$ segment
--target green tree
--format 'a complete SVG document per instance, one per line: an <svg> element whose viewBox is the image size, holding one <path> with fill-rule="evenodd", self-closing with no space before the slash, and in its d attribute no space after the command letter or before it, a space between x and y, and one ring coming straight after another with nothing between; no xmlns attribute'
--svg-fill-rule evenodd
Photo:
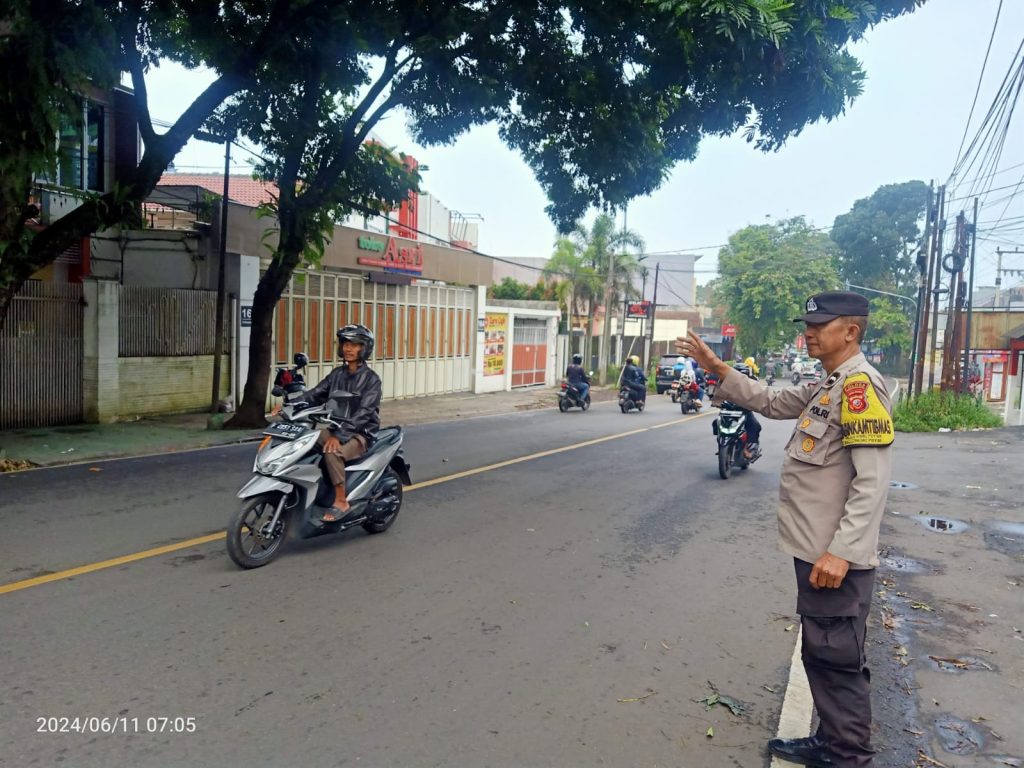
<svg viewBox="0 0 1024 768"><path fill-rule="evenodd" d="M783 0L619 0L613 3L567 0L398 0L391 3L316 1L147 3L99 4L120 34L124 69L132 73L146 153L135 174L116 192L85 204L22 246L22 231L0 232L5 267L10 249L16 248L18 266L0 287L0 307L5 307L25 278L57 257L75 238L131 219L167 165L199 125L230 95L259 87L259 80L308 58L314 68L329 67L330 77L316 80L338 99L345 131L316 140L332 144L331 161L301 183L338 189L336 182L358 155L361 141L381 118L402 107L417 141L426 145L448 142L474 124L496 122L504 140L524 156L551 201L547 211L565 232L591 207L620 210L630 199L655 191L676 161L693 159L704 135L729 135L740 129L759 150L774 150L811 122L838 117L861 91L864 73L846 47L875 23L913 10L922 0L843 0L832 3L794 3ZM156 134L149 116L143 75L146 66L162 54L192 66L204 63L220 75L165 134ZM282 199L280 248L289 260L304 249L303 236L322 237L316 226L294 228ZM7 117L22 105L0 91L0 106ZM300 70L277 78L282 85L309 82ZM321 104L310 91L286 94ZM47 99L52 91L45 88L30 98ZM323 208L311 218L323 220Z"/></svg>
<svg viewBox="0 0 1024 768"><path fill-rule="evenodd" d="M603 213L596 217L589 230L579 224L575 229L573 236L586 264L594 273L596 280L587 286L588 314L588 334L593 330L594 310L599 303L605 307L605 342L603 347L605 359L601 359L599 370L603 372L607 367L607 355L611 313L621 299L636 294L632 284L641 264L638 257L626 249L642 251L644 247L643 239L634 231L626 229L618 230L611 215ZM592 354L593 341L591 337L587 355Z"/></svg>
<svg viewBox="0 0 1024 768"><path fill-rule="evenodd" d="M516 281L513 277L505 276L499 284L491 286L488 292L490 298L501 300L525 300L528 296L531 290L530 285Z"/></svg>
<svg viewBox="0 0 1024 768"><path fill-rule="evenodd" d="M797 331L792 321L797 316L807 297L816 292L835 289L839 282L835 266L835 245L827 235L813 230L801 216L771 224L749 226L730 236L728 245L720 250L718 259L720 276L716 294L728 308L728 319L737 325L737 346L747 355L764 354L792 341Z"/></svg>
<svg viewBox="0 0 1024 768"><path fill-rule="evenodd" d="M850 211L837 217L834 222L831 235L838 247L838 265L840 277L845 281L866 287L913 296L916 289L916 269L912 255L922 237L922 227L928 206L929 187L921 181L910 181L904 183L881 186L871 196L856 201Z"/></svg>
<svg viewBox="0 0 1024 768"><path fill-rule="evenodd" d="M903 363L912 345L912 327L906 311L896 300L883 297L877 297L870 300L871 308L866 339L882 350L882 364L889 372L903 373Z"/></svg>

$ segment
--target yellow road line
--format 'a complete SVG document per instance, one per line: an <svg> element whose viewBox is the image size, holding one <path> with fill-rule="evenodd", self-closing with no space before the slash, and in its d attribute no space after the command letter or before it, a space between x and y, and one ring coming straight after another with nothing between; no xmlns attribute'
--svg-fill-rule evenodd
<svg viewBox="0 0 1024 768"><path fill-rule="evenodd" d="M0 585L0 595L15 592L32 587L166 554L223 539L226 532L211 534L122 556L32 578ZM687 417L585 441L523 456L413 484L405 488L406 492L412 491L452 481L536 459L558 454L686 422L700 417L706 414L696 414Z"/></svg>
<svg viewBox="0 0 1024 768"><path fill-rule="evenodd" d="M216 541L225 537L225 531L215 533L123 556L15 582L0 585L0 594L8 593L109 568Z"/></svg>

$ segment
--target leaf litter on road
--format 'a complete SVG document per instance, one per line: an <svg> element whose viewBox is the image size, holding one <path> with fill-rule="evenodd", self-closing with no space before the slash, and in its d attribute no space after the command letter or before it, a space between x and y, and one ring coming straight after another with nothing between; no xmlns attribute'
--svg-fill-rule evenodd
<svg viewBox="0 0 1024 768"><path fill-rule="evenodd" d="M617 703L632 703L641 701L654 695L658 692L651 689L647 689L647 693L639 696L633 697L623 698L617 699Z"/></svg>
<svg viewBox="0 0 1024 768"><path fill-rule="evenodd" d="M721 694L713 683L708 680L708 685L712 688L712 693L703 698L694 700L698 703L703 703L705 706L705 710L710 711L717 705L721 705L727 707L733 715L738 716L744 713L746 710L745 706L737 700L729 696Z"/></svg>

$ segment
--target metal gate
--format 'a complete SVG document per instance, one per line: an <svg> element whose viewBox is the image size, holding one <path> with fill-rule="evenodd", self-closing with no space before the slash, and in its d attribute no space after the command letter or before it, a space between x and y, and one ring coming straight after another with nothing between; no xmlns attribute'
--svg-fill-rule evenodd
<svg viewBox="0 0 1024 768"><path fill-rule="evenodd" d="M516 317L514 321L512 373L511 387L531 386L545 383L547 360L547 321Z"/></svg>
<svg viewBox="0 0 1024 768"><path fill-rule="evenodd" d="M276 365L290 365L293 353L303 350L311 360L305 377L308 385L316 384L337 364L335 330L346 323L362 323L375 332L376 346L371 365L382 379L383 398L398 398L466 391L470 390L474 339L475 291L466 288L441 285L388 285L369 282L360 275L296 270L278 305L274 323L274 356Z"/></svg>
<svg viewBox="0 0 1024 768"><path fill-rule="evenodd" d="M14 298L0 337L0 429L35 427L80 423L83 419L83 309L81 284L28 281Z"/></svg>

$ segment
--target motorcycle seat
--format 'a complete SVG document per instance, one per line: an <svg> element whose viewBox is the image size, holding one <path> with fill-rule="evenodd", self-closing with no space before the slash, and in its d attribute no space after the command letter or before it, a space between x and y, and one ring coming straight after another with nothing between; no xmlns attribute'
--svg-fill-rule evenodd
<svg viewBox="0 0 1024 768"><path fill-rule="evenodd" d="M402 428L398 426L390 426L379 429L371 445L370 450L384 446L389 446L395 444L400 440L402 432Z"/></svg>

